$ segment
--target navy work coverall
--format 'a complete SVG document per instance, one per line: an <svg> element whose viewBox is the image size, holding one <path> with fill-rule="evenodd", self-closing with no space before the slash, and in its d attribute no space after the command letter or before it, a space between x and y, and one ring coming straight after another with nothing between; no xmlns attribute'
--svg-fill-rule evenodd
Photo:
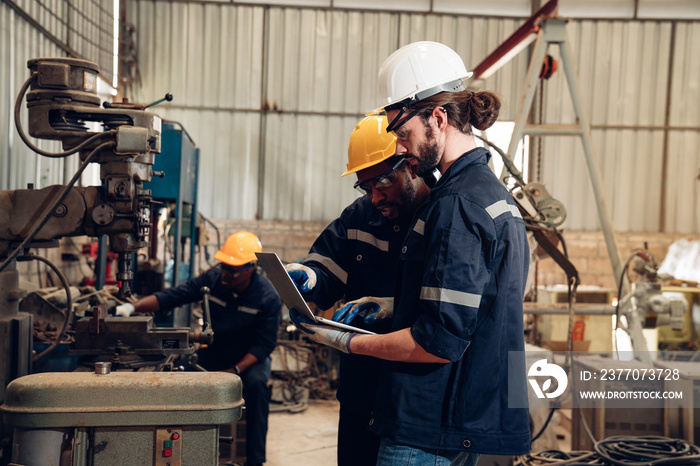
<svg viewBox="0 0 700 466"><path fill-rule="evenodd" d="M515 371L523 377L508 379L508 352L524 351L523 312L522 303L529 262L529 250L525 226L514 200L488 167L489 151L478 147L463 155L448 168L432 190L428 201L419 208L413 225L402 248L401 259L403 266L400 290L395 307L392 331L410 327L413 338L428 352L451 362L444 364L427 364L384 362L371 429L394 443L422 448L505 455L523 454L530 451L529 413L526 408L508 408L509 387L522 394L526 390L525 367Z"/></svg>
<svg viewBox="0 0 700 466"><path fill-rule="evenodd" d="M214 332L214 343L198 352L199 364L211 371L231 369L249 352L260 361L241 374L246 411L246 442L247 464L265 463L265 443L268 424L269 402L270 354L276 346L282 302L269 280L255 271L251 276L250 286L240 294L235 293L221 283L221 268L217 266L197 277L176 287L155 293L162 310L168 309L201 300L200 288L207 286L211 291L210 302L211 325Z"/></svg>
<svg viewBox="0 0 700 466"><path fill-rule="evenodd" d="M332 222L315 241L304 264L314 270L317 276L317 284L311 292L303 294L305 299L314 302L321 310L330 308L339 300L350 301L368 296L383 297L394 297L395 291L399 251L411 219L389 220L381 215L367 197L363 196L344 209L340 217ZM341 356L337 397L341 404L338 439L338 465L352 466L375 465L380 439L367 429L376 392L381 361L367 356L343 354ZM378 333L385 333L389 328L389 322L366 328ZM355 321L353 325L363 328L363 323Z"/></svg>

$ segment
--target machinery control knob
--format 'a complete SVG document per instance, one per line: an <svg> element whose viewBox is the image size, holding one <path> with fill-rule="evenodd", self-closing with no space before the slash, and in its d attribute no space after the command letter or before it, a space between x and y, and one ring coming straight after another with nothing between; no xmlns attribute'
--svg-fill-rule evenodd
<svg viewBox="0 0 700 466"><path fill-rule="evenodd" d="M92 215L93 220L99 225L106 225L110 224L113 220L115 215L114 209L112 207L105 204L101 204L94 209Z"/></svg>

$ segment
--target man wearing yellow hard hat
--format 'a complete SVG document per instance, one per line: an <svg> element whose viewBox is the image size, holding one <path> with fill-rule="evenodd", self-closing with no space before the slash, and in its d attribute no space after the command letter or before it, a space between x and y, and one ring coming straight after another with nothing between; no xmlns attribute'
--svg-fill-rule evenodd
<svg viewBox="0 0 700 466"><path fill-rule="evenodd" d="M271 374L270 355L276 345L281 308L281 299L267 278L257 273L255 252L262 252L262 246L256 235L245 231L240 231L228 237L224 245L215 255L220 264L188 282L143 298L133 304L132 312L151 312L170 309L202 299L201 289L206 286L210 291L209 299L212 328L215 332L213 344L198 351L198 363L207 370L233 372L241 377L246 408L246 465L258 465L265 462L265 448L269 410L269 391L267 385Z"/></svg>
<svg viewBox="0 0 700 466"><path fill-rule="evenodd" d="M396 136L386 131L388 122L386 117L377 115L365 118L358 123L349 140L347 169L341 176L354 174L358 177L355 187L363 194L325 229L315 242L303 264L288 264L287 269L305 298L321 309L328 309L341 299L347 304L334 314L333 319L381 333L388 331L391 318L401 244L407 232L413 213L430 192L423 179L416 175L416 160L396 156ZM340 402L340 411L338 435L338 466L375 466L380 438L367 429L380 373L380 361L370 357L347 355L342 353L337 396ZM366 296L374 296L375 301L368 303L348 302Z"/></svg>
<svg viewBox="0 0 700 466"><path fill-rule="evenodd" d="M481 454L516 456L530 451L531 446L524 351L523 302L530 253L525 224L514 198L488 166L490 152L476 145L473 129L486 130L497 120L501 103L497 95L489 90L471 91L465 86L470 74L458 53L442 43L421 40L399 48L385 60L377 76L381 107L390 122L388 129L397 135L397 154L419 160L418 173L431 173L436 167L441 174L427 201L417 210L402 248L400 262L401 270L390 334L365 335L301 321L297 314L291 317L310 339L351 354L371 356L384 360L370 429L382 438L376 466L425 465L475 466Z"/></svg>

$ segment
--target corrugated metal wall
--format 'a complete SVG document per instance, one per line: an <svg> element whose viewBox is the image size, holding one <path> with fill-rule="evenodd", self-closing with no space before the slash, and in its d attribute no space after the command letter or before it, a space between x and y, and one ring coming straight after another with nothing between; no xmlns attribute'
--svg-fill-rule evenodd
<svg viewBox="0 0 700 466"><path fill-rule="evenodd" d="M657 21L572 21L567 27L584 102L593 130L593 139L597 151L610 210L616 231L660 231L680 233L697 233L700 229L698 214L698 168L700 164L696 146L700 131L699 55L691 52L692 44L700 44L700 23ZM551 192L566 205L569 215L566 226L578 230L598 229L598 217L582 148L578 138L543 137L542 157L534 160ZM574 113L563 73L558 73L544 84L544 101L543 122L548 123L574 123ZM560 58L555 47L550 54Z"/></svg>
<svg viewBox="0 0 700 466"><path fill-rule="evenodd" d="M28 77L27 60L40 57L79 57L98 63L101 69L101 74L108 83L112 83L113 69L113 20L112 3L99 0L4 0L0 5L0 189L26 188L27 183L32 183L38 188L66 182L75 173L78 163L76 154L65 159L51 159L39 156L27 148L17 134L14 123L14 107L18 92ZM34 141L39 147L53 151L60 151L60 144L50 141ZM26 101L22 105L21 117L26 133Z"/></svg>
<svg viewBox="0 0 700 466"><path fill-rule="evenodd" d="M133 23L137 79L125 89L130 100L147 103L173 92L175 100L152 110L183 125L201 148L199 199L202 213L213 219L248 219L331 220L355 197L350 177L339 179L345 164L347 141L355 123L376 104L375 75L384 58L399 46L415 40L438 40L454 48L472 69L523 23L523 19L450 14L368 11L323 7L272 6L211 2L127 0L126 20ZM700 233L700 210L697 194L700 132L700 56L692 47L700 42L700 21L590 19L571 21L567 28L599 159L614 226L619 231ZM532 142L532 178L545 182L553 196L565 203L569 214L565 228L577 230L598 230L599 225L580 140L566 137L546 137ZM24 62L32 56L62 53L3 2L0 11L0 32L4 44L14 41L15 47L0 47L0 71L0 137L7 141L2 150L19 151L16 139L7 129L16 90L26 78ZM501 120L512 120L527 67L527 53L523 53L487 80L484 87L497 91L504 100ZM544 83L542 120L551 123L573 122L573 113L563 72ZM19 187L37 168L13 155L2 158L2 186ZM75 50L97 54L91 60L100 61L100 50L74 43L92 35L89 21L77 34L56 35L65 39ZM65 1L15 2L39 17L45 9L61 12ZM59 32L63 23L48 16ZM83 12L94 2L84 0ZM539 118L537 103L532 116Z"/></svg>
<svg viewBox="0 0 700 466"><path fill-rule="evenodd" d="M397 46L420 38L439 40L455 48L473 66L518 27L518 19L494 19L318 9L261 7L131 0L128 13L136 30L140 81L127 89L128 98L144 102L156 100L166 92L174 93L174 102L153 109L163 117L180 121L193 136L201 151L199 202L201 212L212 218L307 220L333 220L356 196L351 177L340 178L346 163L347 141L356 123L377 103L375 85L377 68ZM526 68L526 57L522 55L491 80L502 95L513 95ZM503 111L507 119L514 113L515 99L507 101Z"/></svg>

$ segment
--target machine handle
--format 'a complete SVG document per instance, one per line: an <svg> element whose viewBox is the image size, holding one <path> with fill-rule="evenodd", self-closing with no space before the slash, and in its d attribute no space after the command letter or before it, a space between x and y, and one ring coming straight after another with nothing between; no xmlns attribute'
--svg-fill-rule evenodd
<svg viewBox="0 0 700 466"><path fill-rule="evenodd" d="M214 333L211 327L211 322L209 300L209 296L211 292L208 287L204 286L199 290L203 297L203 311L204 309L203 320L204 320L203 325L202 331L200 335L200 342L205 343L210 343L213 338Z"/></svg>

